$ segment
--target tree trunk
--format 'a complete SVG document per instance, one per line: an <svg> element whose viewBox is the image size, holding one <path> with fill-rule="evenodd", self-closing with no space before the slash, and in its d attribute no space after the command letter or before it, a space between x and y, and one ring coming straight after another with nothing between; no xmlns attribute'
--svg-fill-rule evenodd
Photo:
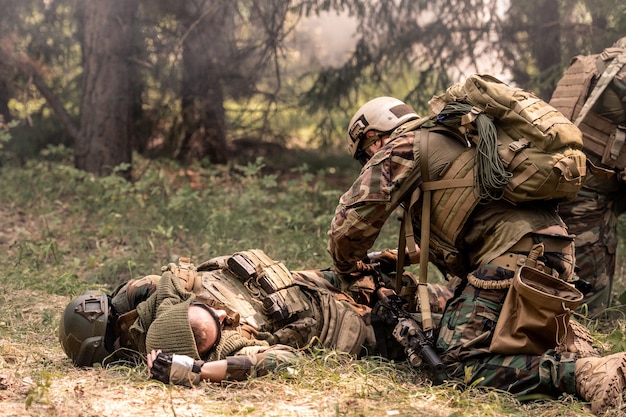
<svg viewBox="0 0 626 417"><path fill-rule="evenodd" d="M183 44L183 69L182 92L183 138L179 154L179 159L186 161L201 159L207 157L211 163L220 164L227 162L224 99L224 94L219 66L213 62L214 57L220 55L215 53L216 39L206 32L210 25L197 25L188 32Z"/></svg>
<svg viewBox="0 0 626 417"><path fill-rule="evenodd" d="M531 49L536 62L538 74L542 74L543 78L539 79L539 89L535 92L542 98L548 100L550 97L554 88L554 75L560 73L561 63L561 49L560 36L561 32L560 21L559 0L540 0L534 3L538 11L534 14L536 30L529 30L529 36Z"/></svg>
<svg viewBox="0 0 626 417"><path fill-rule="evenodd" d="M10 91L7 83L2 79L0 79L0 116L5 123L8 123L10 120L10 112L8 106L8 102L11 97Z"/></svg>
<svg viewBox="0 0 626 417"><path fill-rule="evenodd" d="M132 89L129 57L132 51L133 27L137 6L137 0L85 0L84 31L84 84L81 108L81 124L75 148L75 164L77 168L102 176L111 174L120 164L130 164L121 170L121 174L128 178L132 161L131 135Z"/></svg>

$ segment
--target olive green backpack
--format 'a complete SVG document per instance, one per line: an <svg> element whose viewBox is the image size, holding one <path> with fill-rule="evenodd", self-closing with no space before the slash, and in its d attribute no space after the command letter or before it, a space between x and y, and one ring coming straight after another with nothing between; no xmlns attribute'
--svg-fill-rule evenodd
<svg viewBox="0 0 626 417"><path fill-rule="evenodd" d="M413 205L421 198L420 276L417 284L425 332L433 328L426 291L429 252L453 273L463 273L463 263L455 242L465 223L478 202L503 198L515 204L538 200L572 200L581 188L586 174L586 157L582 150L582 132L559 111L530 92L511 87L492 76L474 74L462 83L453 85L442 95L433 97L429 102L430 114L401 126L392 133L392 138L423 127L430 122L453 131L453 135L465 140L468 149L457 160L452 162L439 180L429 180L426 158L421 157L421 167L415 167L399 193L406 196L405 209L398 247L399 258L397 276L401 278L405 262L405 247L408 251L409 263L417 263L412 222L408 221ZM428 136L422 136L420 142L420 155L427 155ZM415 180L421 172L423 183L421 192L414 187ZM402 282L397 278L396 290L401 291ZM421 135L426 135L434 128L422 129ZM431 236L431 228L437 232Z"/></svg>
<svg viewBox="0 0 626 417"><path fill-rule="evenodd" d="M429 102L432 120L436 123L456 129L475 145L477 185L481 199L496 199L503 198L513 203L537 200L572 200L581 188L586 172L586 159L582 149L582 132L559 111L532 93L508 85L492 76L475 74L469 77L465 82L453 85L442 95L433 97Z"/></svg>

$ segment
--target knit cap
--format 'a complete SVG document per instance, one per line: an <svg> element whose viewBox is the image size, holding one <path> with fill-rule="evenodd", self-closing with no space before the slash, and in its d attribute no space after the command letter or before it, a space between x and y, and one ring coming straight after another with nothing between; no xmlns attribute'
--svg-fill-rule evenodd
<svg viewBox="0 0 626 417"><path fill-rule="evenodd" d="M159 314L149 327L146 337L146 348L147 352L154 350L160 350L165 353L184 355L189 356L197 360L201 359L197 349L196 344L189 321L188 311L192 298L186 301L176 304Z"/></svg>

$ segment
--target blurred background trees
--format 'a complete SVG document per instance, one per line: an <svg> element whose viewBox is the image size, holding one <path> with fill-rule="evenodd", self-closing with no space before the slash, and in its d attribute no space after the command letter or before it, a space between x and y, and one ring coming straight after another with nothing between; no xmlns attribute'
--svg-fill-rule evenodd
<svg viewBox="0 0 626 417"><path fill-rule="evenodd" d="M574 55L598 52L626 34L626 4L604 0L442 0L438 2L423 0L184 0L177 2L134 0L0 0L0 115L11 134L0 155L4 162L22 162L52 144L72 148L76 167L101 176L116 171L130 179L133 151L149 157L168 157L187 163L224 164L245 148L272 141L287 146L298 144L330 148L343 144L343 129L357 105L375 95L396 95L423 111L429 98L474 72L489 73L548 99L564 68Z"/></svg>

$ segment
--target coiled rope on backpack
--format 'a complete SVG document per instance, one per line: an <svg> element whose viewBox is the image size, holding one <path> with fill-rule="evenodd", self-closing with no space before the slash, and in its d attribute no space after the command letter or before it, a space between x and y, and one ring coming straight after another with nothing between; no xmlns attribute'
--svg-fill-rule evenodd
<svg viewBox="0 0 626 417"><path fill-rule="evenodd" d="M478 142L476 146L477 156L476 154L477 174L476 179L481 201L500 200L504 194L504 189L509 183L512 177L512 173L507 171L497 152L497 130L492 120L485 113L481 112L474 116L473 124L478 134ZM449 127L459 128L464 125L462 118L471 113L474 107L468 103L453 101L446 105L437 117L437 122Z"/></svg>

